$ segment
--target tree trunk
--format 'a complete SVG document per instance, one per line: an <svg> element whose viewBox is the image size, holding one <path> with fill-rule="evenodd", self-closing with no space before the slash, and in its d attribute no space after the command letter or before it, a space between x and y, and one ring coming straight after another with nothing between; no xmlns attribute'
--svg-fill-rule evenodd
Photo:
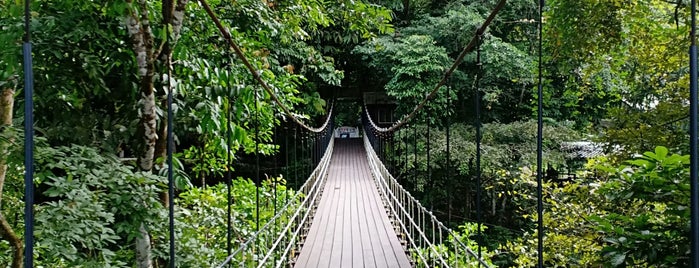
<svg viewBox="0 0 699 268"><path fill-rule="evenodd" d="M403 0L403 18L404 20L409 21L410 11L410 1L408 0Z"/></svg>
<svg viewBox="0 0 699 268"><path fill-rule="evenodd" d="M129 8L126 18L126 25L136 57L138 69L139 85L139 90L141 94L140 105L140 117L138 128L138 133L143 135L143 146L139 151L137 163L140 170L145 171L151 171L153 166L153 159L157 137L156 131L156 111L155 96L153 86L154 65L153 56L153 40L148 13L147 5L145 0L138 0L138 8L134 6L132 0L125 0ZM151 247L151 242L150 237L144 222L139 227L139 234L135 240L136 267L143 268L152 268Z"/></svg>
<svg viewBox="0 0 699 268"><path fill-rule="evenodd" d="M5 218L1 210L0 211L0 237L8 241L13 249L13 254L11 268L20 268L23 260L23 246L22 242ZM14 98L15 89L8 88L3 90L0 96L0 123L2 126L2 131L5 131L12 125ZM11 138L9 141L0 142L0 209L2 206L2 194L7 171L7 156L9 152L9 146L13 143L14 139Z"/></svg>
<svg viewBox="0 0 699 268"><path fill-rule="evenodd" d="M0 95L0 124L1 128L0 131L5 131L8 127L12 125L14 97L15 89L8 88L4 89ZM15 139L10 140L5 142L0 142L0 206L2 203L3 189L6 176L7 166L6 162L9 146Z"/></svg>
<svg viewBox="0 0 699 268"><path fill-rule="evenodd" d="M7 221L4 216L0 212L0 237L1 237L9 242L13 250L12 262L10 268L20 268L22 264L23 256L23 245L21 239L16 235Z"/></svg>
<svg viewBox="0 0 699 268"><path fill-rule="evenodd" d="M139 83L139 90L141 94L140 105L140 115L137 133L143 138L143 144L139 150L137 163L140 170L145 171L153 171L155 158L165 156L167 135L165 131L167 126L165 120L161 120L160 130L157 125L158 119L156 112L157 106L153 80L155 76L155 62L157 58L165 59L171 57L172 52L171 48L179 37L186 7L188 0L177 0L175 5L172 0L165 0L162 5L163 25L172 24L171 45L162 40L159 47L154 46L155 38L151 30L147 4L147 0L136 0L136 6L133 0L125 0L128 7L125 22L137 60ZM137 268L151 268L153 264L151 255L151 240L146 227L143 223L139 228L139 236L135 242L137 261ZM172 69L171 63L163 69L167 71ZM167 195L161 195L161 200L167 204L167 200L162 197Z"/></svg>
<svg viewBox="0 0 699 268"><path fill-rule="evenodd" d="M156 143L155 150L155 159L163 158L166 157L167 149L167 130L168 120L160 120L160 124L158 133L159 138ZM164 191L159 194L161 203L163 204L165 208L169 208L169 198L168 191ZM166 161L164 161L155 168L160 169L165 168ZM167 98L161 100L161 107L166 107L167 103Z"/></svg>

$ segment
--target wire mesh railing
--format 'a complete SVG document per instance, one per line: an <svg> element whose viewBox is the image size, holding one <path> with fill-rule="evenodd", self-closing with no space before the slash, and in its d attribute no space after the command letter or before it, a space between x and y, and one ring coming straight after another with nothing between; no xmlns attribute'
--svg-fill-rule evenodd
<svg viewBox="0 0 699 268"><path fill-rule="evenodd" d="M304 184L300 187L296 193L284 206L280 208L275 216L265 224L222 262L218 267L291 267L298 254L309 229L317 205L320 200L321 193L327 177L330 160L333 152L334 144L332 127L328 127L319 141L322 147L326 148L324 154Z"/></svg>
<svg viewBox="0 0 699 268"><path fill-rule="evenodd" d="M479 264L489 268L491 266L479 257L464 243L464 238L440 222L437 218L395 180L374 150L371 140L375 138L375 133L365 129L364 142L371 171L385 207L393 223L393 227L410 255L415 267L466 267Z"/></svg>

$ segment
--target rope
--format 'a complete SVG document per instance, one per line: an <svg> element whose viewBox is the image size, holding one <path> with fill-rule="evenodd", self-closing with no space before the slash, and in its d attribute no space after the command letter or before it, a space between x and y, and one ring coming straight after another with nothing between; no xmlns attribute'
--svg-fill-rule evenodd
<svg viewBox="0 0 699 268"><path fill-rule="evenodd" d="M414 118L417 114L426 104L429 100L433 99L440 88L444 85L455 70L462 61L466 54L472 51L478 42L478 36L482 35L495 17L504 6L507 0L500 0L496 6L480 27L477 30L474 36L464 48L451 66L446 72L443 77L420 103L408 114L388 128L381 128L372 122L372 128L379 132L392 132L399 129Z"/></svg>
<svg viewBox="0 0 699 268"><path fill-rule="evenodd" d="M291 112L289 108L285 106L274 92L276 92L260 77L260 71L256 70L249 61L240 48L235 42L226 28L222 24L208 4L206 0L199 0L206 12L213 21L224 38L252 75L255 80L259 83L270 96L275 103L280 107L288 118L305 129L311 132L318 133L324 130L330 120L330 115L323 125L317 128L311 127L301 121Z"/></svg>

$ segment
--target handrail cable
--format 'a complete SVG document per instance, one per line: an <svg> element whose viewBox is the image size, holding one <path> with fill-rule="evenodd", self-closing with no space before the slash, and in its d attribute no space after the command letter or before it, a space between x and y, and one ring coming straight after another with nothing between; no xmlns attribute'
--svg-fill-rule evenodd
<svg viewBox="0 0 699 268"><path fill-rule="evenodd" d="M486 267L490 267L487 263L480 258L467 246L459 239L460 236L440 222L437 218L406 190L395 179L388 171L385 166L381 163L371 145L369 135L364 135L364 144L370 168L375 182L379 190L383 200L388 203L387 206L391 215L397 222L405 233L417 235L420 240L428 245L431 252L430 257L434 258L441 263L441 267L451 267L443 257L441 252L437 249L443 241L442 231L454 239L455 254L458 254L459 247L478 261L482 265ZM424 231L426 220L430 220L433 225L440 230L440 244L436 243L437 237L433 234L431 242ZM411 235L407 235L409 241L415 250L414 252L423 263L428 264L427 260L423 253L419 250L418 244ZM419 213L417 219L412 219L414 213ZM411 204L406 208L406 203ZM411 225L406 227L406 222ZM424 218L428 215L429 219Z"/></svg>
<svg viewBox="0 0 699 268"><path fill-rule="evenodd" d="M294 241L300 234L300 233L312 212L311 207L319 201L320 192L325 182L334 146L333 139L326 139L329 143L320 164L314 170L309 178L294 196L290 200L304 199L294 212L283 231L279 232L280 236L277 240L281 239L285 233L290 230L292 224L297 223L292 219L296 219L303 213L303 217L299 224L294 231L290 241ZM287 202L269 221L253 234L250 238L231 254L217 267L222 268L233 261L235 256L245 252L257 238L261 236L288 211L293 202ZM283 256L290 253L293 243L288 243L284 250L284 253L279 260L284 260ZM264 261L260 261L258 268L264 266ZM280 244L275 241L274 246L270 248L273 249ZM269 254L266 254L265 261L269 258ZM278 262L283 264L283 261Z"/></svg>
<svg viewBox="0 0 699 268"><path fill-rule="evenodd" d="M444 85L445 85L449 78L463 60L466 54L472 51L479 41L479 36L483 35L485 31L495 17L504 6L507 0L500 0L483 23L477 30L474 36L461 52L451 66L443 76L443 77L423 100L408 114L388 128L383 128L373 124L374 129L379 132L392 132L399 129L413 119L417 114L426 104L430 100L434 98L438 90ZM206 0L199 0L204 1Z"/></svg>
<svg viewBox="0 0 699 268"><path fill-rule="evenodd" d="M249 61L235 41L232 38L230 32L226 29L208 4L206 0L199 0L206 12L213 21L224 38L252 75L270 96L275 103L282 109L285 115L297 124L309 131L316 133L322 132L328 124L330 120L330 112L325 122L319 127L315 128L307 125L297 118L290 110L287 106L283 104L270 85L265 82L260 75L260 71L255 69Z"/></svg>

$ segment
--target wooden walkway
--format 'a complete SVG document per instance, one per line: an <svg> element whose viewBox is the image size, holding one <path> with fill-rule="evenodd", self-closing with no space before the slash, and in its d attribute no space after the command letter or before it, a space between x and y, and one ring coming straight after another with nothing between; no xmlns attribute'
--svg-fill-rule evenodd
<svg viewBox="0 0 699 268"><path fill-rule="evenodd" d="M392 227L370 172L363 144L361 139L336 139L335 146L329 169L329 176L324 188L322 196L308 235L295 265L299 268L312 268L375 267L379 268L390 267L411 267L409 260Z"/></svg>

